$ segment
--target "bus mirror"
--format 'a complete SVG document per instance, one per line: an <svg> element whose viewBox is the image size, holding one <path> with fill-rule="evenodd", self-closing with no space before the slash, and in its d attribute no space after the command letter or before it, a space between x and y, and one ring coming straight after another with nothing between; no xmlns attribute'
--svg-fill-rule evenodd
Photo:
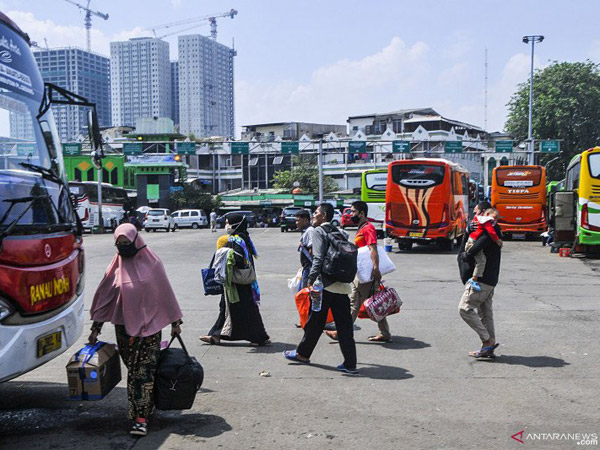
<svg viewBox="0 0 600 450"><path fill-rule="evenodd" d="M103 156L102 151L102 140L100 132L99 127L97 115L94 107L88 111L88 134L92 151L94 151L101 157Z"/></svg>

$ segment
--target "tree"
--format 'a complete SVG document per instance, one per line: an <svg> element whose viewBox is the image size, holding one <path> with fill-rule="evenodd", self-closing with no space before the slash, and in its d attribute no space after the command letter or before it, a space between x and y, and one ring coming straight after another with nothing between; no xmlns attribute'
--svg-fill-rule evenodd
<svg viewBox="0 0 600 450"><path fill-rule="evenodd" d="M544 165L557 156L560 158L547 167L549 180L559 180L564 178L566 166L572 157L591 147L598 145L600 137L600 74L598 65L590 61L573 63L565 62L556 62L542 70L534 72L534 92L532 132L536 140L545 139L561 139L561 151L560 155L550 154L541 156L540 164ZM518 140L528 139L529 81L520 84L508 105L509 110L505 129Z"/></svg>
<svg viewBox="0 0 600 450"><path fill-rule="evenodd" d="M299 187L304 193L317 194L319 191L319 174L317 166L317 156L311 155L309 156L305 155L301 157L297 156L292 159L292 170L280 171L276 172L273 177L273 184L275 188L291 190L295 188L294 183L299 182ZM338 190L339 187L333 178L328 176L323 176L323 192L332 192Z"/></svg>
<svg viewBox="0 0 600 450"><path fill-rule="evenodd" d="M208 214L211 210L216 208L220 205L221 201L219 197L214 198L211 194L202 191L191 185L187 184L180 190L170 193L169 198L169 208L173 211L181 209L202 209Z"/></svg>

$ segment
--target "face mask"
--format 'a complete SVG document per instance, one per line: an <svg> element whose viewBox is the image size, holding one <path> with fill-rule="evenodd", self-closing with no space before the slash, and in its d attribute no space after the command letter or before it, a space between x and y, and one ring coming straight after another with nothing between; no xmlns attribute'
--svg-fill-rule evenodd
<svg viewBox="0 0 600 450"><path fill-rule="evenodd" d="M355 224L359 224L358 223L360 220L360 216L356 215L354 215L351 217L351 221Z"/></svg>
<svg viewBox="0 0 600 450"><path fill-rule="evenodd" d="M225 226L225 230L227 233L231 233L231 232L233 228L230 224L226 224Z"/></svg>
<svg viewBox="0 0 600 450"><path fill-rule="evenodd" d="M137 249L135 243L137 239L137 234L136 237L133 242L132 242L128 244L121 244L117 243L116 245L119 255L125 258L129 258L135 256L141 248ZM142 247L143 248L146 246Z"/></svg>

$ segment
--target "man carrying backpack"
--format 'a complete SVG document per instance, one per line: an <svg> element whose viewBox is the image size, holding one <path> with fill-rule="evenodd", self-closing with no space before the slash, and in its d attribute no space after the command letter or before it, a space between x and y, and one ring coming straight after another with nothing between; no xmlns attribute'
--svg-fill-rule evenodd
<svg viewBox="0 0 600 450"><path fill-rule="evenodd" d="M355 321L362 304L378 290L381 279L381 274L379 270L379 257L377 247L377 235L376 230L372 223L368 221L367 217L368 213L368 206L366 202L362 201L356 201L351 204L352 222L359 226L355 238L355 243L358 248L368 246L373 264L372 277L373 281L365 283L360 283L357 277L354 281L351 296L351 311L353 323ZM391 342L391 335L387 319L383 318L380 322L376 322L380 332L376 335L368 337L368 341L377 342ZM331 339L338 340L338 333L335 331L326 331L326 333Z"/></svg>
<svg viewBox="0 0 600 450"><path fill-rule="evenodd" d="M322 306L318 312L311 309L309 317L304 329L304 335L296 350L285 351L284 356L289 360L309 364L310 357L323 332L329 308L332 312L338 334L340 348L344 357L344 362L336 367L340 371L351 374L357 374L356 363L356 348L353 333L353 328L349 295L352 290L351 282L356 274L357 249L354 245L348 242L344 235L329 222L333 219L334 209L330 204L324 203L318 207L313 216L313 224L315 228L313 235L313 263L308 278L308 283L311 287L319 277L323 286L322 295Z"/></svg>

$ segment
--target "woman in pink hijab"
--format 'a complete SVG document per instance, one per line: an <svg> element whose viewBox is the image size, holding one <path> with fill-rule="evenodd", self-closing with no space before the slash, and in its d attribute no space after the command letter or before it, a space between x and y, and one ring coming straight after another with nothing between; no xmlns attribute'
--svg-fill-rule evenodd
<svg viewBox="0 0 600 450"><path fill-rule="evenodd" d="M89 342L95 344L104 322L110 322L115 325L118 346L121 357L128 370L128 418L135 421L130 434L143 436L147 434L147 421L154 407L153 394L154 379L160 350L161 332L164 327L171 325L171 335L179 334L182 314L161 261L145 244L134 225L130 224L122 224L114 232L115 243L117 251L96 291L91 308L91 317L93 321Z"/></svg>

